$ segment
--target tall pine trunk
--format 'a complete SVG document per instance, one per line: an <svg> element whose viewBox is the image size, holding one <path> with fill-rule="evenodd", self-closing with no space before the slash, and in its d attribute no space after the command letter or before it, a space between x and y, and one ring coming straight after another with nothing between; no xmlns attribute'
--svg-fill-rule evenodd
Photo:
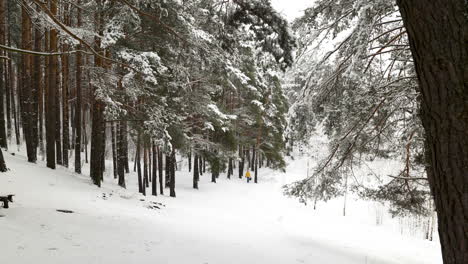
<svg viewBox="0 0 468 264"><path fill-rule="evenodd" d="M168 188L170 184L170 179L171 161L170 154L165 154L165 183L165 187Z"/></svg>
<svg viewBox="0 0 468 264"><path fill-rule="evenodd" d="M141 167L141 161L140 163L141 157L141 136L139 131L137 137L136 155L135 162L137 170L138 184L138 188L140 193L144 194L145 192L145 188L144 183L142 178Z"/></svg>
<svg viewBox="0 0 468 264"><path fill-rule="evenodd" d="M438 215L438 226L444 264L457 264L468 263L468 107L468 6L464 0L434 0L430 1L420 0L397 0L407 32L419 82L418 92L421 96L421 119L425 131L426 147L426 155L428 163L427 171L429 183Z"/></svg>
<svg viewBox="0 0 468 264"><path fill-rule="evenodd" d="M56 56L52 56L48 58L48 63L47 67L48 71L48 82L46 94L46 141L47 167L54 169L56 168L56 150L55 146L56 142L56 112L59 109L56 107L57 79L57 72L58 62ZM57 52L57 30L52 28L49 32L49 52ZM57 16L57 0L50 0L50 10L53 16Z"/></svg>
<svg viewBox="0 0 468 264"><path fill-rule="evenodd" d="M157 165L160 165L158 164L157 163L157 151L156 146L153 142L152 145L152 149L151 147L152 153L152 195L157 196Z"/></svg>
<svg viewBox="0 0 468 264"><path fill-rule="evenodd" d="M7 140L5 116L4 108L5 110L4 101L6 90L6 80L7 80L6 76L5 65L7 65L5 59L0 59L0 147L6 148L8 147ZM6 13L5 6L5 0L0 0L0 44L5 46L6 42L5 17ZM0 56L4 56L6 55L4 51L0 50Z"/></svg>
<svg viewBox="0 0 468 264"><path fill-rule="evenodd" d="M74 114L75 137L74 141L75 145L74 147L75 159L74 165L76 173L81 173L81 158L82 140L81 142L82 136L82 68L83 60L82 53L78 52L76 55L76 87L75 116ZM82 23L81 18L81 9L77 7L77 28L81 27ZM78 0L77 4L79 5L81 4L81 0ZM76 48L81 49L80 43Z"/></svg>
<svg viewBox="0 0 468 264"><path fill-rule="evenodd" d="M119 121L120 125L118 126L117 133L117 158L118 180L118 185L124 188L126 188L125 177L125 153L126 149L124 145L124 133L126 133L125 126L122 124L126 121Z"/></svg>
<svg viewBox="0 0 468 264"><path fill-rule="evenodd" d="M117 161L117 155L116 130L114 122L111 122L111 143L112 155L113 169L113 173L114 179L117 179L118 175L117 166L118 168Z"/></svg>
<svg viewBox="0 0 468 264"><path fill-rule="evenodd" d="M198 189L199 173L199 160L198 162L199 157L198 157L197 153L194 154L194 158L193 179L193 187L194 189Z"/></svg>
<svg viewBox="0 0 468 264"><path fill-rule="evenodd" d="M158 154L158 166L159 178L159 182L160 194L163 195L164 193L163 173L163 159L162 152L159 147L157 148Z"/></svg>
<svg viewBox="0 0 468 264"><path fill-rule="evenodd" d="M99 87L93 86L92 105L92 121L91 140L90 175L94 184L100 187L103 177L104 167L105 133L104 113L105 105L101 98L96 95ZM103 11L102 0L97 0L98 9L95 15L95 21L97 30L102 36L103 28ZM99 56L95 55L94 58L96 69L98 71L103 70L104 65L102 60ZM95 39L95 48L102 56L104 53L100 48L101 39L97 37Z"/></svg>
<svg viewBox="0 0 468 264"><path fill-rule="evenodd" d="M43 76L43 72L41 64L42 60L40 56L35 56L33 60L34 65L33 68L33 85L37 87L33 92L34 104L33 108L36 113L33 119L34 148L39 147L41 156L44 158L43 131L43 104L44 96L43 98L44 91ZM42 49L42 32L38 25L36 24L34 34L34 50L40 52Z"/></svg>
<svg viewBox="0 0 468 264"><path fill-rule="evenodd" d="M176 161L175 150L173 147L172 152L170 155L170 197L176 197L175 186L175 175Z"/></svg>
<svg viewBox="0 0 468 264"><path fill-rule="evenodd" d="M145 190L149 187L149 183L148 166L148 161L147 146L146 141L144 141L143 146L143 172L144 178L143 176L144 183L143 181Z"/></svg>
<svg viewBox="0 0 468 264"><path fill-rule="evenodd" d="M32 73L33 59L31 54L22 54L22 69L21 73L22 77L21 86L21 94L20 98L21 104L21 114L23 122L23 134L26 141L27 156L29 162L36 162L37 158L35 144L34 132L33 130L35 126L34 121L35 121L34 117L37 117L37 110L32 108L34 105L33 90L36 90L36 86L32 82ZM23 0L22 13L22 48L28 50L32 50L32 22L30 17L26 8L27 2Z"/></svg>
<svg viewBox="0 0 468 264"><path fill-rule="evenodd" d="M241 180L243 176L244 167L245 157L243 149L241 145L239 145L239 155L240 157L238 169L239 173L239 175L238 175Z"/></svg>
<svg viewBox="0 0 468 264"><path fill-rule="evenodd" d="M69 69L69 55L65 53L62 57L62 119L62 133L63 137L62 160L63 166L68 167L69 165L69 151L70 147L69 122ZM71 27L69 8L69 4L65 2L64 5L64 11L63 15L64 19L64 24ZM69 45L65 43L64 43L62 47L64 53L69 51Z"/></svg>

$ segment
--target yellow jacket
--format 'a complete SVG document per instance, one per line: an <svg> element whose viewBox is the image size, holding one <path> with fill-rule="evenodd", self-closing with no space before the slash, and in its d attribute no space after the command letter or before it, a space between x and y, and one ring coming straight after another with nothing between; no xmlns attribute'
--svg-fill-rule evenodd
<svg viewBox="0 0 468 264"><path fill-rule="evenodd" d="M249 171L247 171L245 175L246 178L250 178L251 176Z"/></svg>

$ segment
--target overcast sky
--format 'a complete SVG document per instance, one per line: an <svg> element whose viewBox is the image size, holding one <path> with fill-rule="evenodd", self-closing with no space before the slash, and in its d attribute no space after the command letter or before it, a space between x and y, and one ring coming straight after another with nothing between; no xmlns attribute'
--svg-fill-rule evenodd
<svg viewBox="0 0 468 264"><path fill-rule="evenodd" d="M314 2L314 0L271 0L273 7L277 9L278 12L282 14L290 21L302 15L303 14L303 10L311 6Z"/></svg>

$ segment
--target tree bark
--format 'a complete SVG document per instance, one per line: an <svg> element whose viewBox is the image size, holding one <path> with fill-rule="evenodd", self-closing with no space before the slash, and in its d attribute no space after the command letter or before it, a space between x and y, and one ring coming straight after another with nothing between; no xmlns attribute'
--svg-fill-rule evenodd
<svg viewBox="0 0 468 264"><path fill-rule="evenodd" d="M152 144L152 183L152 194L153 196L157 196L157 151L156 146L153 142Z"/></svg>
<svg viewBox="0 0 468 264"><path fill-rule="evenodd" d="M158 154L158 164L159 178L159 182L160 194L163 195L164 193L163 173L163 160L162 153L159 147L157 148Z"/></svg>
<svg viewBox="0 0 468 264"><path fill-rule="evenodd" d="M165 188L168 188L170 184L170 180L171 174L170 176L171 165L171 161L170 154L165 154L165 184Z"/></svg>
<svg viewBox="0 0 468 264"><path fill-rule="evenodd" d="M55 153L56 135L56 113L57 109L56 104L57 82L57 56L52 56L48 58L49 65L47 66L48 72L48 84L46 94L46 141L47 167L54 169L56 168L56 157ZM52 28L49 32L49 52L57 52L57 30ZM50 0L50 10L53 15L57 15L57 0Z"/></svg>
<svg viewBox="0 0 468 264"><path fill-rule="evenodd" d="M37 88L33 92L34 104L33 108L36 113L34 117L33 116L34 122L33 132L34 136L34 146L35 148L39 147L40 153L44 158L43 132L43 105L44 99L43 95L44 93L43 72L41 63L42 59L40 56L35 56L34 59L33 73L34 79L33 83ZM34 35L34 50L39 52L42 51L42 32L38 25L36 25Z"/></svg>
<svg viewBox="0 0 468 264"><path fill-rule="evenodd" d="M189 150L188 155L188 164L189 172L191 172L192 166L192 160L191 162L192 157L191 150Z"/></svg>
<svg viewBox="0 0 468 264"><path fill-rule="evenodd" d="M176 197L175 186L175 171L176 163L175 150L173 147L172 152L170 155L170 175L171 173L170 180L170 197Z"/></svg>
<svg viewBox="0 0 468 264"><path fill-rule="evenodd" d="M144 183L142 178L141 169L141 161L140 163L141 157L141 137L140 132L138 132L137 139L137 144L136 157L135 161L137 168L138 186L139 192L143 194L145 194L145 188Z"/></svg>
<svg viewBox="0 0 468 264"><path fill-rule="evenodd" d="M68 104L69 96L69 55L65 53L62 57L62 78L63 82L62 89L62 133L63 137L62 160L63 166L68 167L69 165L69 158L68 158L70 146L69 119L69 102ZM64 25L71 26L70 20L69 7L69 3L64 3ZM64 52L69 51L69 44L64 43L62 47Z"/></svg>
<svg viewBox="0 0 468 264"><path fill-rule="evenodd" d="M2 150L1 149L0 147L0 172L6 172L8 169L5 162Z"/></svg>
<svg viewBox="0 0 468 264"><path fill-rule="evenodd" d="M148 162L147 145L145 141L144 140L143 147L143 167L144 173L143 171L144 179L143 177L144 183L143 181L145 190L149 187L149 183L148 166Z"/></svg>
<svg viewBox="0 0 468 264"><path fill-rule="evenodd" d="M195 152L194 156L194 160L193 177L193 187L194 189L198 189L199 173L199 163L198 159L200 158L198 156Z"/></svg>
<svg viewBox="0 0 468 264"><path fill-rule="evenodd" d="M116 131L114 122L111 122L111 143L113 167L113 171L114 179L117 179L118 175L117 166L118 168L117 161L117 156L116 135Z"/></svg>
<svg viewBox="0 0 468 264"><path fill-rule="evenodd" d="M6 63L3 59L0 63L0 146L4 148L8 147L7 141L5 115L4 108L5 110L4 102L6 87L6 82L7 78L3 78L8 75L6 75L5 67ZM0 0L0 44L4 46L6 41L5 35L6 37L5 24L5 0ZM0 51L0 56L4 56L6 55L4 51Z"/></svg>
<svg viewBox="0 0 468 264"><path fill-rule="evenodd" d="M122 124L126 121L120 121L120 125L118 126L117 133L117 156L118 178L118 185L124 188L126 188L125 177L125 153L126 149L124 145L124 133L126 133L125 126Z"/></svg>
<svg viewBox="0 0 468 264"><path fill-rule="evenodd" d="M27 156L29 162L36 162L37 158L34 135L35 117L37 118L37 113L36 109L33 109L34 103L33 90L37 91L32 82L32 73L33 59L31 54L22 54L22 69L21 76L22 74L21 89L21 114L23 122L23 134L26 141ZM27 2L23 0L22 15L22 49L32 50L32 22L30 17L26 8Z"/></svg>
<svg viewBox="0 0 468 264"><path fill-rule="evenodd" d="M228 171L227 178L230 179L231 177L232 174L233 176L233 162L232 158L229 158L228 163Z"/></svg>
<svg viewBox="0 0 468 264"><path fill-rule="evenodd" d="M425 131L426 143L426 155L428 162L427 172L429 183L438 215L438 226L444 264L457 264L468 263L468 107L468 22L466 1L458 0L434 0L430 1L420 0L397 0L408 35L419 83L418 91L421 101L421 119Z"/></svg>
<svg viewBox="0 0 468 264"><path fill-rule="evenodd" d="M76 96L74 121L75 131L75 147L74 151L75 155L75 162L74 166L75 168L75 172L81 174L81 156L82 140L81 142L82 136L82 103L82 68L83 60L82 55L79 51L76 55ZM77 28L81 27L82 23L81 16L81 10L79 7L77 10ZM81 5L81 0L78 0L77 5ZM80 43L76 48L81 49Z"/></svg>
<svg viewBox="0 0 468 264"><path fill-rule="evenodd" d="M104 159L104 152L105 148L104 144L105 140L105 130L104 113L105 105L101 98L96 96L96 92L100 87L93 86L92 124L91 139L91 152L90 175L94 183L95 184L100 187L103 178L104 166L103 167ZM95 15L95 21L97 30L102 36L103 28L103 11L102 0L97 1L98 9ZM101 70L104 65L102 59L98 56L94 56L94 58L96 69ZM95 49L102 54L105 53L100 48L101 39L97 37L95 39Z"/></svg>
<svg viewBox="0 0 468 264"><path fill-rule="evenodd" d="M239 155L240 157L238 169L239 173L239 179L242 179L243 175L244 167L245 157L243 149L241 145L239 145Z"/></svg>

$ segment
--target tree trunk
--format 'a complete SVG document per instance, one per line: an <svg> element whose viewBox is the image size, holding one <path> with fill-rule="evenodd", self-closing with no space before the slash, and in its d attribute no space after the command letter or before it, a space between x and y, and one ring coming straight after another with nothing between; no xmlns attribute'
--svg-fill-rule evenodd
<svg viewBox="0 0 468 264"><path fill-rule="evenodd" d="M193 187L194 189L198 189L199 173L199 163L198 159L199 159L197 154L195 152L194 157L194 161L193 178Z"/></svg>
<svg viewBox="0 0 468 264"><path fill-rule="evenodd" d="M56 157L55 152L56 136L56 111L58 110L56 106L57 80L57 56L52 56L48 58L49 64L47 67L48 71L48 84L46 94L46 143L47 163L47 167L54 169L56 168ZM57 52L57 30L52 28L49 32L49 52ZM53 16L57 15L57 0L50 0L50 10Z"/></svg>
<svg viewBox="0 0 468 264"><path fill-rule="evenodd" d="M171 173L170 180L170 197L176 197L175 186L175 171L176 163L175 150L173 147L170 157L171 162L169 163L171 164L170 169L170 175Z"/></svg>
<svg viewBox="0 0 468 264"><path fill-rule="evenodd" d="M4 109L4 102L6 87L6 82L7 78L3 78L6 76L5 66L6 64L5 60L0 60L0 147L7 148L8 146L7 141L5 117ZM5 13L6 15L5 6L5 0L0 0L0 44L5 46L6 42L5 39L6 34L5 27ZM5 56L6 54L5 52L0 50L0 56Z"/></svg>
<svg viewBox="0 0 468 264"><path fill-rule="evenodd" d="M114 179L117 179L118 174L117 167L118 167L117 162L117 153L116 148L117 150L116 143L116 131L114 122L111 122L111 143L113 167L113 171Z"/></svg>
<svg viewBox="0 0 468 264"><path fill-rule="evenodd" d="M0 147L0 172L6 172L8 170L4 159L3 153Z"/></svg>
<svg viewBox="0 0 468 264"><path fill-rule="evenodd" d="M239 179L242 179L243 175L244 167L245 158L243 150L241 144L239 147L239 155L240 157L238 169L239 173Z"/></svg>
<svg viewBox="0 0 468 264"><path fill-rule="evenodd" d="M26 141L27 156L29 162L36 162L37 158L35 144L34 132L33 134L35 116L37 119L37 111L33 107L34 105L33 90L37 91L32 82L32 73L33 59L31 54L22 54L22 69L21 76L22 74L21 89L21 114L23 122L23 134ZM23 1L22 14L22 49L32 50L32 22L30 17L26 8L27 5L26 1Z"/></svg>
<svg viewBox="0 0 468 264"><path fill-rule="evenodd" d="M457 264L468 263L468 105L468 25L466 1L458 0L434 0L430 1L420 0L397 0L407 32L419 82L418 92L421 98L421 119L425 131L426 143L426 155L428 162L427 173L438 216L439 233L444 264Z"/></svg>
<svg viewBox="0 0 468 264"><path fill-rule="evenodd" d="M12 70L12 61L10 60L5 62L6 67L5 72L5 90L6 102L7 134L8 139L11 140L12 133L11 114L11 108L12 110L11 101L11 95L14 82L13 83ZM11 38L10 33L11 27L8 27L8 29L5 28L6 40L8 41L8 45L11 46ZM7 20L6 25L9 25L11 18L10 19L11 13L9 7L10 5L7 4L7 13L6 18ZM3 1L4 3L4 0L0 0Z"/></svg>
<svg viewBox="0 0 468 264"><path fill-rule="evenodd" d="M228 171L227 178L230 179L232 174L233 174L233 163L232 158L229 158L228 163Z"/></svg>
<svg viewBox="0 0 468 264"><path fill-rule="evenodd" d="M252 146L252 155L251 160L252 158L251 163L251 170L254 171L255 169L255 165L256 167L255 163L256 159L256 151L255 146Z"/></svg>
<svg viewBox="0 0 468 264"><path fill-rule="evenodd" d="M150 140L147 147L148 157L148 178L149 182L152 182L152 144L151 140Z"/></svg>
<svg viewBox="0 0 468 264"><path fill-rule="evenodd" d="M117 133L117 158L118 180L118 185L124 188L126 188L125 177L125 157L126 159L125 153L126 149L124 143L124 133L126 133L125 126L122 124L126 121L120 121L120 125L118 126Z"/></svg>
<svg viewBox="0 0 468 264"><path fill-rule="evenodd" d="M99 87L93 86L92 124L91 139L91 152L90 175L94 183L100 187L103 178L104 166L103 167L105 144L105 130L104 113L105 105L101 98L96 96L96 92ZM97 30L102 36L103 27L102 0L97 1L98 6L98 10L95 14L95 21ZM101 58L96 55L94 58L96 69L99 70L103 69L103 62ZM97 37L95 39L95 49L102 54L104 53L100 48L101 39Z"/></svg>
<svg viewBox="0 0 468 264"><path fill-rule="evenodd" d="M206 158L204 157L202 157L203 171L204 174L206 171Z"/></svg>
<svg viewBox="0 0 468 264"><path fill-rule="evenodd" d="M138 188L140 193L144 193L145 189L144 184L142 179L141 168L140 158L141 156L141 139L140 132L138 132L137 138L136 155L135 162L137 169L138 184Z"/></svg>
<svg viewBox="0 0 468 264"><path fill-rule="evenodd" d="M34 103L33 108L35 113L33 117L33 125L34 147L35 149L40 148L40 153L44 158L43 131L43 104L44 96L43 98L44 90L43 77L43 73L41 63L42 60L40 56L35 56L33 60L34 65L33 68L33 84L36 88L32 91L33 93L33 101ZM42 32L38 25L36 25L34 35L34 50L40 52L42 49Z"/></svg>
<svg viewBox="0 0 468 264"><path fill-rule="evenodd" d="M62 93L62 132L63 137L62 160L63 166L68 167L69 165L69 158L68 158L70 146L69 123L69 102L68 104L69 96L69 55L65 53L62 57ZM69 7L68 3L64 3L64 25L71 26L70 20ZM62 47L64 52L69 51L69 44L64 43Z"/></svg>
<svg viewBox="0 0 468 264"><path fill-rule="evenodd" d="M152 144L152 195L157 196L157 151L156 146L153 142Z"/></svg>
<svg viewBox="0 0 468 264"><path fill-rule="evenodd" d="M259 158L258 157L258 153L257 155L253 155L255 156L254 165L254 183L258 183L258 162Z"/></svg>
<svg viewBox="0 0 468 264"><path fill-rule="evenodd" d="M56 95L56 100L55 98L56 107L57 111L55 111L56 119L55 128L56 132L55 136L56 140L56 163L59 165L63 165L62 158L62 139L61 137L62 127L60 111L61 107L60 100L61 102L61 87L59 78L60 74L60 71L58 65L56 71L57 69L56 75L57 77L56 82L57 80L56 88L57 86Z"/></svg>
<svg viewBox="0 0 468 264"><path fill-rule="evenodd" d="M77 173L81 173L81 150L82 146L81 142L82 136L82 68L83 60L82 55L79 51L76 55L76 91L75 114L75 121L74 119L75 127L75 172ZM82 26L81 15L81 10L79 7L77 10L77 26L78 28ZM81 0L77 0L77 5L81 5ZM80 43L75 49L81 49Z"/></svg>
<svg viewBox="0 0 468 264"><path fill-rule="evenodd" d="M144 189L148 188L149 186L148 177L149 179L148 170L148 163L147 146L145 141L143 144L143 170L144 179L143 177L144 183Z"/></svg>
<svg viewBox="0 0 468 264"><path fill-rule="evenodd" d="M199 170L199 176L203 175L204 170L203 169L203 163L204 157L199 154L198 154Z"/></svg>
<svg viewBox="0 0 468 264"><path fill-rule="evenodd" d="M159 178L159 182L160 194L163 195L164 193L163 173L163 160L162 153L159 147L157 148L158 154L158 164Z"/></svg>
<svg viewBox="0 0 468 264"><path fill-rule="evenodd" d="M170 184L170 177L171 161L170 154L165 154L165 162L166 160L165 169L165 187L168 188Z"/></svg>
<svg viewBox="0 0 468 264"><path fill-rule="evenodd" d="M81 125L83 101L82 88L83 90L82 83L82 74L83 56L80 51L76 55L76 92L75 115L75 173L81 173L81 129L82 129ZM77 24L76 25L78 28L81 27L81 9L79 8L77 9L76 20ZM77 44L76 49L81 49L81 44ZM78 0L77 4L79 5L81 4L81 0Z"/></svg>
<svg viewBox="0 0 468 264"><path fill-rule="evenodd" d="M189 150L188 155L188 162L189 172L191 172L192 162L191 160L192 158L191 150Z"/></svg>

